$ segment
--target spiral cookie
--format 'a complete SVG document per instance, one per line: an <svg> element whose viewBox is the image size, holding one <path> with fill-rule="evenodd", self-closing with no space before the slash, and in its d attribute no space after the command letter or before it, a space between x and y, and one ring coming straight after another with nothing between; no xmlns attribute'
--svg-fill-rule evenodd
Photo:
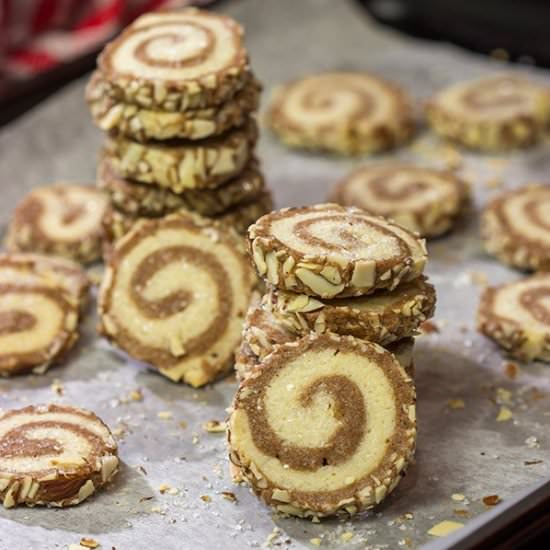
<svg viewBox="0 0 550 550"><path fill-rule="evenodd" d="M101 192L90 186L61 183L38 188L30 192L17 206L10 224L6 241L7 248L11 251L27 251L58 255L86 263L96 261L101 255L101 221L107 209L108 204L107 197Z"/></svg>
<svg viewBox="0 0 550 550"><path fill-rule="evenodd" d="M27 253L0 253L0 284L32 285L46 286L63 289L68 300L79 307L86 305L86 298L90 284L90 280L85 272L81 269L80 265L64 258Z"/></svg>
<svg viewBox="0 0 550 550"><path fill-rule="evenodd" d="M174 381L182 380L194 386L200 386L213 380L232 364L233 355L239 343L242 324L254 282L240 239L224 226L195 215L180 213L156 220L138 222L127 235L116 244L100 289L99 306L102 333L131 356L149 364Z"/></svg>
<svg viewBox="0 0 550 550"><path fill-rule="evenodd" d="M143 144L121 137L108 139L103 154L108 158L116 172L124 178L133 179L143 183L150 183L168 188L174 192L180 193L188 189L203 188L216 188L239 174L249 162L257 136L257 126L251 119L245 126L231 130L220 136L195 142L180 140Z"/></svg>
<svg viewBox="0 0 550 550"><path fill-rule="evenodd" d="M530 185L501 195L493 200L485 209L481 218L481 230L486 250L507 264L521 269L550 271L550 185Z"/></svg>
<svg viewBox="0 0 550 550"><path fill-rule="evenodd" d="M112 86L112 94L121 100L149 109L153 108L168 111L183 111L222 103L230 99L250 78L247 53L243 44L243 31L238 23L226 16L191 8L184 10L149 13L138 18L114 40L106 46L98 59L98 66L103 76Z"/></svg>
<svg viewBox="0 0 550 550"><path fill-rule="evenodd" d="M473 81L464 82L448 87L436 95L428 102L426 113L428 120L434 131L444 137L457 141L470 148L484 150L503 150L531 145L541 138L545 126L550 120L550 93L541 86L526 79L510 75L497 75Z"/></svg>
<svg viewBox="0 0 550 550"><path fill-rule="evenodd" d="M377 345L349 337L326 334L305 337L295 342L277 347L242 383L235 397L228 427L228 437L231 461L263 500L281 512L299 516L326 516L341 512L352 514L376 506L396 486L414 452L416 433L415 408L415 390L411 380L392 354Z"/></svg>
<svg viewBox="0 0 550 550"><path fill-rule="evenodd" d="M512 283L496 287L487 288L482 295L478 313L478 327L481 332L496 342L512 355L523 360L539 359L550 362L550 274L540 274Z"/></svg>
<svg viewBox="0 0 550 550"><path fill-rule="evenodd" d="M427 257L424 241L394 223L368 214L358 208L347 208L332 204L322 204L299 208L288 208L262 216L248 231L250 252L258 274L278 288L325 298L355 296L370 293L379 288L395 288L398 284L418 277L423 271Z"/></svg>
<svg viewBox="0 0 550 550"><path fill-rule="evenodd" d="M114 477L118 470L117 446L107 426L93 413L75 407L51 404L26 407L0 413L0 498L7 509L19 504L63 507L78 504L93 494L96 490Z"/></svg>
<svg viewBox="0 0 550 550"><path fill-rule="evenodd" d="M344 154L370 153L392 148L408 140L414 132L413 112L408 98L399 88L373 75L365 73L326 73L306 77L283 86L274 96L268 116L268 124L284 143L290 146L329 151Z"/></svg>
<svg viewBox="0 0 550 550"><path fill-rule="evenodd" d="M331 194L331 200L345 206L356 206L365 210L372 214L391 218L400 225L423 236L430 237L441 235L451 228L460 214L464 211L469 199L468 187L463 181L451 172L418 167L411 165L381 164L362 167L355 171L336 186Z"/></svg>
<svg viewBox="0 0 550 550"><path fill-rule="evenodd" d="M264 188L264 179L260 171L256 159L251 160L242 173L216 189L187 189L183 192L178 194L173 192L168 189L124 179L117 174L108 158L103 158L99 165L97 182L99 187L107 192L114 207L120 211L133 216L160 216L184 208L195 211L201 215L214 216L222 213L228 209L242 203L251 201L260 195Z"/></svg>
<svg viewBox="0 0 550 550"><path fill-rule="evenodd" d="M433 315L436 297L434 288L429 282L422 276L402 284L392 291L382 290L368 296L325 300L302 294L298 294L273 288L264 296L264 307L272 311L274 316L290 331L299 335L304 335L311 331L322 333L328 331L343 335L350 335L384 345L415 334L420 324Z"/></svg>
<svg viewBox="0 0 550 550"><path fill-rule="evenodd" d="M258 81L252 80L239 91L228 102L214 106L188 110L182 112L153 110L147 109L118 100L108 94L109 85L101 78L100 74L96 72L89 83L86 96L92 116L97 126L105 131L122 134L137 141L144 142L148 140L163 140L181 138L196 140L218 135L231 128L243 125L250 113L258 109L261 87Z"/></svg>

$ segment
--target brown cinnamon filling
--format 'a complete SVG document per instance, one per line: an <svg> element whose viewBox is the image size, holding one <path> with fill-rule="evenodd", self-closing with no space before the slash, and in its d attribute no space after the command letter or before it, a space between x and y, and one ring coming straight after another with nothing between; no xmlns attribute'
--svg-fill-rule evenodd
<svg viewBox="0 0 550 550"><path fill-rule="evenodd" d="M404 199L415 196L416 194L425 192L431 188L432 186L425 181L419 180L412 180L407 182L406 186L402 186L398 189L392 188L392 179L402 173L408 174L407 173L399 170L389 170L367 182L368 186L382 199L395 200Z"/></svg>
<svg viewBox="0 0 550 550"><path fill-rule="evenodd" d="M322 447L302 447L284 442L273 431L266 416L264 402L267 385L263 386L260 392L255 392L244 398L242 404L247 413L252 437L255 444L264 454L277 458L280 462L295 470L315 471L325 465L336 465L346 461L352 456L362 440L366 423L366 411L362 394L354 382L342 375L334 375L316 379L299 397L299 402L304 407L309 407L317 394L330 394L333 403L328 413L342 424Z"/></svg>
<svg viewBox="0 0 550 550"><path fill-rule="evenodd" d="M550 288L541 286L541 287L530 289L522 292L519 299L521 306L532 314L535 319L539 322L550 326L550 310L541 303L544 298L550 297Z"/></svg>
<svg viewBox="0 0 550 550"><path fill-rule="evenodd" d="M545 203L550 207L550 188L549 188L537 198L533 197L533 199L526 203L524 210L526 217L532 221L536 225L548 231L550 236L550 217L541 217L540 212L540 208L541 203Z"/></svg>
<svg viewBox="0 0 550 550"><path fill-rule="evenodd" d="M36 325L36 320L35 316L25 311L19 310L14 310L10 311L0 311L0 335L12 334L14 333L23 332L32 328Z"/></svg>

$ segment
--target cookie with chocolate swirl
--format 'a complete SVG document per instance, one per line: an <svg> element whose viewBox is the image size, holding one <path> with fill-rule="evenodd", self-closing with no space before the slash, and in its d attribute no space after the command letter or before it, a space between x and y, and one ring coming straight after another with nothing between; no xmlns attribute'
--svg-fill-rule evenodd
<svg viewBox="0 0 550 550"><path fill-rule="evenodd" d="M237 205L252 201L262 193L265 187L264 180L257 161L253 158L241 173L218 188L212 189L187 189L180 193L174 193L170 189L126 179L118 175L108 158L103 157L99 164L97 178L97 185L109 195L112 205L119 211L132 216L156 217L171 213L181 208L195 211L201 215L214 216L221 214L228 209Z"/></svg>
<svg viewBox="0 0 550 550"><path fill-rule="evenodd" d="M529 146L539 141L543 135L544 129L550 120L550 92L541 85L522 77L513 75L501 74L455 84L439 92L428 101L426 108L426 115L429 123L434 131L443 137L453 140L473 149L492 151L496 151Z"/></svg>
<svg viewBox="0 0 550 550"><path fill-rule="evenodd" d="M243 321L254 284L254 277L248 263L241 238L226 226L190 213L181 212L156 220L140 221L116 244L112 252L100 290L98 301L101 333L130 356L151 366L173 381L183 381L196 387L211 382L232 366L234 354L239 344Z"/></svg>
<svg viewBox="0 0 550 550"><path fill-rule="evenodd" d="M387 217L409 230L426 237L434 237L442 235L451 229L460 215L464 212L469 202L469 189L465 182L452 172L402 164L384 164L380 163L362 167L356 170L336 185L330 195L330 200L342 205L362 208L372 214Z"/></svg>
<svg viewBox="0 0 550 550"><path fill-rule="evenodd" d="M550 363L550 274L540 274L511 283L485 289L481 297L478 313L478 327L479 331L497 343L511 355L522 360L539 359Z"/></svg>
<svg viewBox="0 0 550 550"><path fill-rule="evenodd" d="M533 184L500 195L493 199L481 214L481 232L487 252L495 256L503 262L519 269L550 271L550 184L541 184L537 185Z"/></svg>
<svg viewBox="0 0 550 550"><path fill-rule="evenodd" d="M394 223L383 218L370 215L360 209L332 204L320 204L312 206L283 209L263 216L248 229L249 251L259 276L264 278L279 289L326 298L360 296L385 288L392 290L402 283L420 276L427 261L427 254L424 241L414 234Z"/></svg>
<svg viewBox="0 0 550 550"><path fill-rule="evenodd" d="M223 104L184 111L165 111L148 109L116 99L109 92L110 86L97 71L91 78L86 91L86 98L95 124L104 131L123 135L138 142L146 142L150 140L164 140L182 138L194 140L220 135L231 128L243 125L251 113L258 110L261 86L257 80L253 79L237 92L234 97Z"/></svg>
<svg viewBox="0 0 550 550"><path fill-rule="evenodd" d="M252 157L252 153L257 137L257 125L250 119L243 127L232 129L221 135L198 141L180 140L153 141L143 144L121 136L111 136L106 142L102 153L110 162L115 170L121 177L166 188L176 193L181 193L188 189L217 188L242 172Z"/></svg>
<svg viewBox="0 0 550 550"><path fill-rule="evenodd" d="M235 397L228 424L228 437L230 460L257 495L280 512L303 517L322 517L341 513L353 514L376 506L395 488L414 454L416 434L415 393L413 382L392 354L380 346L347 336L328 334L310 335L295 342L278 346L241 384Z"/></svg>
<svg viewBox="0 0 550 550"><path fill-rule="evenodd" d="M251 78L247 52L243 43L243 29L237 22L227 16L193 8L179 10L167 10L148 13L138 18L117 37L106 46L98 58L98 67L103 77L110 85L109 95L120 101L147 109L158 109L164 111L184 111L218 105L230 100Z"/></svg>
<svg viewBox="0 0 550 550"><path fill-rule="evenodd" d="M28 193L16 207L9 225L6 240L6 246L10 252L35 252L62 256L83 263L93 262L101 258L102 220L108 207L108 201L106 195L92 186L63 183L37 188Z"/></svg>
<svg viewBox="0 0 550 550"><path fill-rule="evenodd" d="M50 404L30 406L17 410L11 410L0 413L0 498L7 509L18 505L64 507L80 503L113 478L118 470L117 445L108 428L94 413L71 406Z"/></svg>
<svg viewBox="0 0 550 550"><path fill-rule="evenodd" d="M414 132L414 119L410 99L399 87L372 74L357 72L329 72L310 76L285 84L274 94L266 122L282 141L288 146L346 154L372 153L393 148L409 140Z"/></svg>

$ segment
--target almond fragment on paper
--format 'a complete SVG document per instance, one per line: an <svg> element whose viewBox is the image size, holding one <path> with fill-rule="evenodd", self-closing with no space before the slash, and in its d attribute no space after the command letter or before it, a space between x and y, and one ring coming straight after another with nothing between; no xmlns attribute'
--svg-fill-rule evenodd
<svg viewBox="0 0 550 550"><path fill-rule="evenodd" d="M448 399L448 404L449 408L454 409L461 409L465 408L465 403L463 399L458 398Z"/></svg>
<svg viewBox="0 0 550 550"><path fill-rule="evenodd" d="M504 365L505 374L511 379L516 379L520 371L520 369L517 363L511 362L506 362Z"/></svg>
<svg viewBox="0 0 550 550"><path fill-rule="evenodd" d="M157 417L161 419L166 420L171 419L173 416L172 412L168 411L161 411L157 413Z"/></svg>
<svg viewBox="0 0 550 550"><path fill-rule="evenodd" d="M443 537L448 535L455 531L464 526L464 523L457 522L450 520L445 520L430 528L427 533L430 535L438 537Z"/></svg>
<svg viewBox="0 0 550 550"><path fill-rule="evenodd" d="M236 495L232 492L228 491L222 491L221 493L224 499L234 503L238 502Z"/></svg>
<svg viewBox="0 0 550 550"><path fill-rule="evenodd" d="M225 422L217 420L210 420L202 424L202 428L206 431L210 433L221 433L225 432L226 427Z"/></svg>
<svg viewBox="0 0 550 550"><path fill-rule="evenodd" d="M353 538L354 534L353 532L349 531L342 533L340 537L342 541L347 542L351 540Z"/></svg>
<svg viewBox="0 0 550 550"><path fill-rule="evenodd" d="M320 546L321 544L321 539L317 537L315 538L311 538L309 542L313 545L316 546Z"/></svg>
<svg viewBox="0 0 550 550"><path fill-rule="evenodd" d="M100 543L99 543L95 540L91 538L87 538L83 537L80 541L80 545L86 548L89 548L94 549L100 547Z"/></svg>
<svg viewBox="0 0 550 550"><path fill-rule="evenodd" d="M513 415L512 411L507 407L502 405L496 418L497 423L498 422L504 422L508 421L512 419Z"/></svg>
<svg viewBox="0 0 550 550"><path fill-rule="evenodd" d="M483 497L483 503L487 506L493 506L497 504L501 501L501 498L497 495L490 495Z"/></svg>
<svg viewBox="0 0 550 550"><path fill-rule="evenodd" d="M423 322L420 327L421 331L426 334L439 333L440 331L438 325L434 323L436 322L430 321L429 320Z"/></svg>
<svg viewBox="0 0 550 550"><path fill-rule="evenodd" d="M451 499L454 501L461 502L465 500L465 495L459 493L455 493L451 495Z"/></svg>

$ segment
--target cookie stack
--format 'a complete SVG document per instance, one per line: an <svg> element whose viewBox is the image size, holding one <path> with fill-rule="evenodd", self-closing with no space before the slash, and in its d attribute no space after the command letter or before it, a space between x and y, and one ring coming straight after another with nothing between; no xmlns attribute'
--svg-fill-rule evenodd
<svg viewBox="0 0 550 550"><path fill-rule="evenodd" d="M415 432L412 349L417 327L434 313L435 290L422 273L428 256L422 239L397 224L355 208L323 204L315 206L284 209L264 216L248 229L249 251L258 274L269 284L266 294L249 308L236 368L242 383L235 399L229 426L230 457L235 479L245 479L266 502L281 511L300 516L326 516L342 511L354 513L376 505L395 487L414 451ZM406 411L402 425L392 412L388 411ZM367 402L369 429L362 425Z"/></svg>
<svg viewBox="0 0 550 550"><path fill-rule="evenodd" d="M253 114L258 106L261 87L251 72L241 26L229 17L195 9L149 13L139 18L106 46L98 59L98 69L93 75L87 88L86 96L94 121L108 135L101 156L98 169L98 185L109 194L112 207L104 221L107 240L114 241L124 234L139 217L155 218L183 209L225 221L241 232L260 216L271 209L271 198L253 154L258 133Z"/></svg>

